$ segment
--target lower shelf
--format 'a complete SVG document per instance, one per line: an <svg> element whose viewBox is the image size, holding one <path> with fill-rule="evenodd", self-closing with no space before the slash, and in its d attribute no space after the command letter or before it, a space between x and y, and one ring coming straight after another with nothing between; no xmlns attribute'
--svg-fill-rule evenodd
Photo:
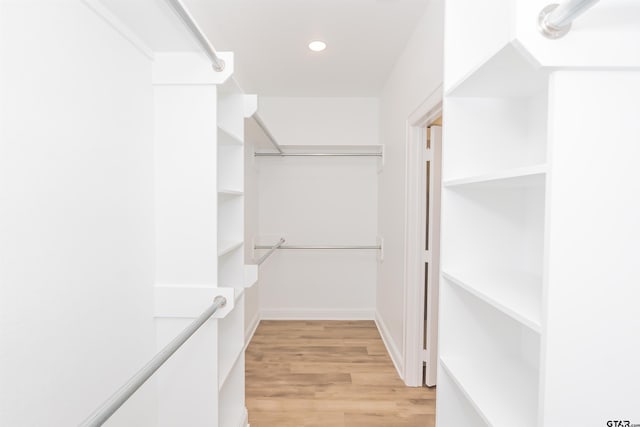
<svg viewBox="0 0 640 427"><path fill-rule="evenodd" d="M487 427L489 426L486 420L482 418L477 409L472 406L469 400L468 396L464 395L459 386L451 377L449 373L441 367L438 377L437 394L436 425L441 426Z"/></svg>
<svg viewBox="0 0 640 427"><path fill-rule="evenodd" d="M494 427L509 427L513 426L534 427L537 423L537 401L536 372L532 369L527 369L521 364L512 362L507 359L499 361L500 369L491 371L491 377L482 374L485 367L476 363L469 363L468 359L440 358L440 365L446 373L487 425ZM511 392L515 390L519 391L517 393Z"/></svg>
<svg viewBox="0 0 640 427"><path fill-rule="evenodd" d="M219 421L218 425L221 427L245 427L247 424L247 415L244 392L245 386L245 378L244 373L245 367L243 354L242 353L230 372L228 378L219 393Z"/></svg>

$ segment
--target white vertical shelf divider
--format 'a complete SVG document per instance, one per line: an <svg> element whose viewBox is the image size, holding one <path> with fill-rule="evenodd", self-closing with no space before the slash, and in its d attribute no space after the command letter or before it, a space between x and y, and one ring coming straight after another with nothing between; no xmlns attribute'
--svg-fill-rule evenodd
<svg viewBox="0 0 640 427"><path fill-rule="evenodd" d="M233 80L233 54L219 53L226 64L224 73L214 73L208 60L199 54L169 53L156 55L153 72L156 124L156 204L158 237L157 242L158 259L155 309L159 347L171 339L208 306L216 295L224 295L229 302L219 317L211 320L158 372L161 425L247 426L248 422L244 396L244 287L256 281L249 270L253 267L244 265L244 186L243 125L246 114L257 104L255 96L245 95Z"/></svg>
<svg viewBox="0 0 640 427"><path fill-rule="evenodd" d="M257 98L253 95L246 95L233 79L229 79L217 87L217 115L216 119L217 153L217 230L218 242L217 265L217 281L219 285L235 289L236 309L228 316L218 322L218 379L219 400L218 427L246 426L248 422L244 392L244 288L253 285L256 280L250 276L257 275L257 266L245 265L244 247L244 120L253 114L257 108Z"/></svg>

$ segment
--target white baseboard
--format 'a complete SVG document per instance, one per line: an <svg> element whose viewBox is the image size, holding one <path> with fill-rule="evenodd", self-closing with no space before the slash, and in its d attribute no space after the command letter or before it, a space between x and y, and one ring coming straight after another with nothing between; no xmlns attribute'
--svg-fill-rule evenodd
<svg viewBox="0 0 640 427"><path fill-rule="evenodd" d="M255 333L260 321L260 312L258 311L257 310L256 314L250 322L249 328L245 331L245 340L244 349L245 351Z"/></svg>
<svg viewBox="0 0 640 427"><path fill-rule="evenodd" d="M404 381L403 368L403 358L401 353L396 346L390 334L386 325L382 319L376 311L375 316L375 322L377 326L383 341L393 363L397 371L400 378Z"/></svg>
<svg viewBox="0 0 640 427"><path fill-rule="evenodd" d="M268 320L374 320L375 311L368 309L261 309L261 319Z"/></svg>

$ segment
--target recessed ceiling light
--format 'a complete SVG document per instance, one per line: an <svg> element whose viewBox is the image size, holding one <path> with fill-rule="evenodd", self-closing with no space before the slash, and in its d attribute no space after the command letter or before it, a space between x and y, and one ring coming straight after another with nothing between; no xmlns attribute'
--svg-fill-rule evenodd
<svg viewBox="0 0 640 427"><path fill-rule="evenodd" d="M308 46L310 50L317 52L322 51L326 49L326 43L322 41L318 40L317 40L310 42Z"/></svg>

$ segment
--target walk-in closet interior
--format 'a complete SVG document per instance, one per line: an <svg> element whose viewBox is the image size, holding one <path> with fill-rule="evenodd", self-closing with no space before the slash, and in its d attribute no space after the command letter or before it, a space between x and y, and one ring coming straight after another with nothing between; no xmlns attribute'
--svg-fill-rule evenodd
<svg viewBox="0 0 640 427"><path fill-rule="evenodd" d="M640 3L636 0L489 0L0 0L0 427L52 426L111 427L532 427L640 425L637 243L640 239L640 119Z"/></svg>
<svg viewBox="0 0 640 427"><path fill-rule="evenodd" d="M375 310L375 283L377 266L383 252L383 243L377 234L377 196L378 174L383 168L384 158L377 131L378 103L376 99L262 98L258 120L247 119L246 168L247 185L251 182L251 199L248 195L245 203L253 203L251 212L247 209L247 241L253 242L253 258L258 257L282 239L286 240L261 267L257 299L260 317L264 319L371 319ZM258 124L261 120L266 126L267 132Z"/></svg>

